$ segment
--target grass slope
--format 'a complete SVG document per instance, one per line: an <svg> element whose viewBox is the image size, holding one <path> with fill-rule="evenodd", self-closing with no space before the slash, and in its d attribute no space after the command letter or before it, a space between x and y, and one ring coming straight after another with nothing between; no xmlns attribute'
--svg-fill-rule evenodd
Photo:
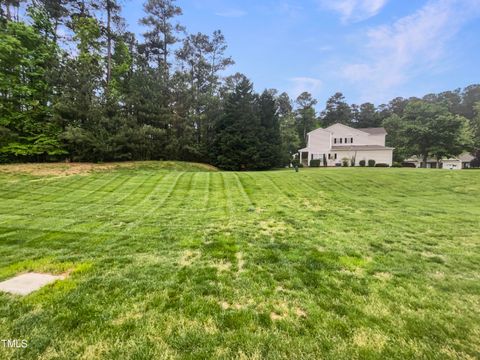
<svg viewBox="0 0 480 360"><path fill-rule="evenodd" d="M37 359L159 359L166 358L321 359L395 359L418 358L443 359L480 358L480 172L401 169L316 169L247 173L172 171L153 165L129 169L117 169L84 175L45 177L0 173L0 281L25 271L68 273L69 278L23 298L0 293L0 339L28 339L28 348L12 350L0 347L0 358Z"/></svg>

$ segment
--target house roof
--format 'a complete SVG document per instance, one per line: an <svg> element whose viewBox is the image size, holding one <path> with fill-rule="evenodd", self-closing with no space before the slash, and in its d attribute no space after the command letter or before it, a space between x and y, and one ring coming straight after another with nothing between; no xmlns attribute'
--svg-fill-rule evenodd
<svg viewBox="0 0 480 360"><path fill-rule="evenodd" d="M380 135L387 134L386 130L382 127L374 128L354 128L340 123L336 123L331 125L326 128L318 128L309 132L309 134L318 131L326 131L331 133L330 128L334 127L335 126L340 126L348 128L354 131L358 131L370 134L371 135Z"/></svg>
<svg viewBox="0 0 480 360"><path fill-rule="evenodd" d="M380 135L387 134L386 129L382 127L377 127L379 128L359 128L358 130L368 133L371 135Z"/></svg>
<svg viewBox="0 0 480 360"><path fill-rule="evenodd" d="M463 162L471 162L475 157L469 153L467 152L465 152L458 156L458 159L462 161Z"/></svg>
<svg viewBox="0 0 480 360"><path fill-rule="evenodd" d="M342 146L332 146L332 151L339 151L344 150L349 151L353 150L356 151L360 151L381 150L391 150L395 149L391 147L387 147L379 145L344 145Z"/></svg>

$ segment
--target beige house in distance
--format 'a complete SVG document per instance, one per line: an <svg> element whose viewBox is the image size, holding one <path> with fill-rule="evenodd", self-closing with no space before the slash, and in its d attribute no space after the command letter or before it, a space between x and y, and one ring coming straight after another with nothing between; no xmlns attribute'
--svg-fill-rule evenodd
<svg viewBox="0 0 480 360"><path fill-rule="evenodd" d="M444 158L439 160L432 158L428 158L427 162L425 167L423 163L423 160L416 156L414 156L404 161L404 163L411 164L418 168L422 167L431 168L440 168L445 169L456 170L467 169L471 167L471 163L474 158L474 156L466 152L456 157Z"/></svg>
<svg viewBox="0 0 480 360"><path fill-rule="evenodd" d="M337 166L342 163L342 159L349 158L349 167L351 159L355 159L355 166L359 166L360 161L364 160L367 164L369 160L375 160L376 164L386 164L392 167L394 148L384 146L387 133L384 128L371 128L355 129L342 124L337 123L326 128L319 128L307 134L307 147L298 151L299 155L298 160L305 166L309 166L311 160L320 160L322 166Z"/></svg>

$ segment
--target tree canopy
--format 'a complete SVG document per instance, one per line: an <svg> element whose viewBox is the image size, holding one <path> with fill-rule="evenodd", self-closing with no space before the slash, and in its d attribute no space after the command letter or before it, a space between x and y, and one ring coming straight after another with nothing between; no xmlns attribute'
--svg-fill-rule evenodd
<svg viewBox="0 0 480 360"><path fill-rule="evenodd" d="M288 164L298 149L306 145L307 133L318 127L339 123L358 128L385 126L389 132L388 143L396 148L395 157L398 162L412 155L441 157L480 149L480 85L427 95L423 98L396 98L386 104L348 104L343 94L338 92L328 99L322 112L314 95L304 92L292 99L289 95L272 89L257 93L251 81L243 74L228 75L228 68L235 62L228 54L227 42L220 29L210 34L192 33L181 23L182 9L175 0L146 0L144 4L145 15L140 19L144 36L142 40L126 30L125 20L121 18L121 2L116 0L31 0L27 1L5 1L0 6L0 162L72 160L78 161L151 160L167 159L206 162L231 170L265 169Z"/></svg>

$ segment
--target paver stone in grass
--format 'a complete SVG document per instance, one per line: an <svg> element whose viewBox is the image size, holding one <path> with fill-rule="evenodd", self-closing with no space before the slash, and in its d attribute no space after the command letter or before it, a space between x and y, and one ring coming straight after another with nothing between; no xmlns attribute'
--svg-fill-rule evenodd
<svg viewBox="0 0 480 360"><path fill-rule="evenodd" d="M37 273L25 273L27 274L22 274L9 279L2 282L0 282L0 291L18 295L27 295L39 289L48 284L55 282L55 281L64 279L64 276L58 275L45 274Z"/></svg>

